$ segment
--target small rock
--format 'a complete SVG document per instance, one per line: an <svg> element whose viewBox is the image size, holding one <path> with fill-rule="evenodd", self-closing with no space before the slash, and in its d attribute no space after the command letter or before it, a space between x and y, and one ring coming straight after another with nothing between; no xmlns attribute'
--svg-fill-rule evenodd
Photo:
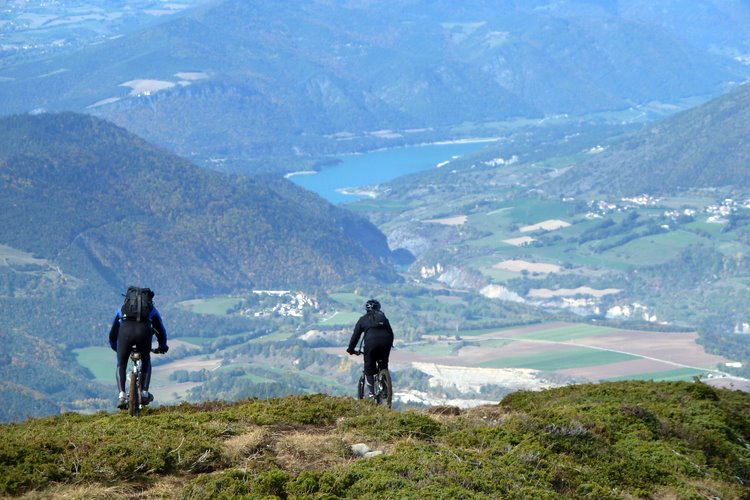
<svg viewBox="0 0 750 500"><path fill-rule="evenodd" d="M364 458L370 458L381 455L384 453L382 450L373 450L375 451L370 451L364 454L363 457Z"/></svg>
<svg viewBox="0 0 750 500"><path fill-rule="evenodd" d="M368 453L372 451L369 446L363 443L359 443L351 446L352 453L358 456L362 456L363 457Z"/></svg>

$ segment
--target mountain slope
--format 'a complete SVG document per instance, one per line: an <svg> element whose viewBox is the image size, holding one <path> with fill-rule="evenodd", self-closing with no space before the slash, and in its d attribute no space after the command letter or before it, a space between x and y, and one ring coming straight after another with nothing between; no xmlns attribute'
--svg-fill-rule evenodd
<svg viewBox="0 0 750 500"><path fill-rule="evenodd" d="M750 143L747 125L750 121L750 84L745 84L724 96L682 113L632 135L590 160L574 166L551 184L553 192L569 195L600 193L617 196L629 196L643 194L671 194L693 188L723 188L745 190L750 186Z"/></svg>
<svg viewBox="0 0 750 500"><path fill-rule="evenodd" d="M476 0L466 3L401 0L385 2L312 2L308 4L262 4L227 0L212 2L136 34L107 41L74 54L2 68L0 113L26 112L33 109L86 111L108 119L180 154L223 158L226 168L246 168L283 169L278 157L295 158L297 162L332 152L352 151L399 142L433 140L447 134L447 128L473 123L564 113L580 114L623 108L639 103L721 92L723 85L745 78L750 70L724 53L717 54L664 27L653 11L642 20L625 5L606 8L587 2L494 2ZM749 9L738 5L738 12L720 17L728 33L742 32L732 20ZM369 132L387 129L411 131L387 142ZM716 41L725 52L740 51L736 36ZM701 21L691 19L691 30L701 30Z"/></svg>
<svg viewBox="0 0 750 500"><path fill-rule="evenodd" d="M92 375L78 363L73 348L105 345L112 314L127 284L140 284L155 289L170 332L184 335L210 331L215 335L264 328L246 318L220 321L168 309L179 299L264 288L309 290L343 282L389 282L397 278L385 236L366 220L334 206L282 178L233 176L205 170L154 146L115 125L87 115L66 113L12 116L0 119L0 210L5 218L0 231L0 309L5 312L0 336L0 398L7 403L0 410L1 422L74 409L97 409L108 405L109 387L92 381Z"/></svg>
<svg viewBox="0 0 750 500"><path fill-rule="evenodd" d="M315 395L266 400L252 399L233 404L220 402L148 409L140 419L102 413L89 416L70 414L1 427L4 438L0 443L0 494L15 495L30 491L45 496L75 496L118 498L236 498L240 496L290 498L370 498L386 496L409 498L441 497L460 498L741 498L747 495L750 430L750 395L738 391L718 390L701 383L622 382L568 387L540 392L514 392L495 405L459 411L456 407L438 407L425 411L391 411L360 400ZM360 448L380 450L384 453L365 459L353 452L356 443Z"/></svg>
<svg viewBox="0 0 750 500"><path fill-rule="evenodd" d="M384 236L371 224L282 179L270 177L253 178L229 176L207 171L154 147L116 126L89 116L65 113L56 115L16 116L0 120L0 195L7 222L0 230L0 243L57 263L70 273L86 279L93 273L116 288L130 282L156 282L161 292L173 296L228 291L238 288L319 285L368 275L377 279L393 279L394 273L384 264L391 256Z"/></svg>

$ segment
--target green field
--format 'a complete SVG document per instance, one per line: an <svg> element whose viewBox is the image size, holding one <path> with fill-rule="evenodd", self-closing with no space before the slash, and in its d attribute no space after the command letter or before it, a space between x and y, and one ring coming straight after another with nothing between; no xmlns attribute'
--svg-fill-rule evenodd
<svg viewBox="0 0 750 500"><path fill-rule="evenodd" d="M343 326L349 326L353 327L362 314L362 313L347 312L345 311L343 312L338 312L334 315L326 319L319 321L316 326L322 327Z"/></svg>
<svg viewBox="0 0 750 500"><path fill-rule="evenodd" d="M463 330L439 330L431 332L430 331L430 335L434 335L452 337L470 337L482 335L489 333L500 331L496 328L487 328L485 329Z"/></svg>
<svg viewBox="0 0 750 500"><path fill-rule="evenodd" d="M178 339L185 342L197 345L205 345L215 341L218 339L228 337L236 337L249 335L254 332L246 331L238 333L230 334L220 334L214 337L203 337L189 336L179 337Z"/></svg>
<svg viewBox="0 0 750 500"><path fill-rule="evenodd" d="M515 337L519 339L527 339L551 341L567 341L599 335L604 335L614 333L618 329L607 327L590 325L586 324L574 324L561 327L552 328L535 332L524 333Z"/></svg>
<svg viewBox="0 0 750 500"><path fill-rule="evenodd" d="M677 369L647 373L635 375L603 379L603 381L614 381L637 380L670 381L691 381L696 376L705 375L707 372L688 368L679 368Z"/></svg>
<svg viewBox="0 0 750 500"><path fill-rule="evenodd" d="M601 350L582 347L570 347L558 350L541 352L533 355L512 357L494 360L482 363L478 366L492 368L526 368L547 371L551 371L601 365L633 360L641 358L636 356Z"/></svg>
<svg viewBox="0 0 750 500"><path fill-rule="evenodd" d="M107 347L88 347L74 350L73 351L79 364L85 367L93 374L95 379L101 381L114 381L116 364L116 357L114 351Z"/></svg>
<svg viewBox="0 0 750 500"><path fill-rule="evenodd" d="M276 332L263 336L251 339L246 342L248 343L278 342L286 340L290 338L295 333L290 331L280 331Z"/></svg>
<svg viewBox="0 0 750 500"><path fill-rule="evenodd" d="M706 240L695 234L685 231L679 230L666 233L639 238L623 245L604 252L605 255L617 255L617 260L625 260L638 265L653 265L662 263L674 258L683 250L689 246Z"/></svg>
<svg viewBox="0 0 750 500"><path fill-rule="evenodd" d="M453 355L455 354L454 350L457 346L442 342L438 343L428 343L408 346L401 350L411 352L416 354L435 357L443 357Z"/></svg>
<svg viewBox="0 0 750 500"><path fill-rule="evenodd" d="M337 293L331 293L329 296L331 299L337 302L354 310L362 310L363 306L367 299L364 297L355 293L345 292L341 292Z"/></svg>
<svg viewBox="0 0 750 500"><path fill-rule="evenodd" d="M227 310L232 309L242 302L241 298L233 297L214 297L216 298L186 300L177 304L184 309L197 314L208 314L220 316L224 316L227 314Z"/></svg>

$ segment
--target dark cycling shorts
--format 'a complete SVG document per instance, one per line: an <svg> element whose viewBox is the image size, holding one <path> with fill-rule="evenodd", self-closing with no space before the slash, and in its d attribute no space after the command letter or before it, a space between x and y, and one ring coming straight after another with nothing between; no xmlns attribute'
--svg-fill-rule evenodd
<svg viewBox="0 0 750 500"><path fill-rule="evenodd" d="M117 380L120 391L124 391L125 383L125 373L130 352L131 346L136 345L138 351L141 355L142 364L141 369L144 376L142 382L142 386L144 390L148 390L151 372L150 351L152 340L152 332L149 322L122 321L119 331L117 341Z"/></svg>

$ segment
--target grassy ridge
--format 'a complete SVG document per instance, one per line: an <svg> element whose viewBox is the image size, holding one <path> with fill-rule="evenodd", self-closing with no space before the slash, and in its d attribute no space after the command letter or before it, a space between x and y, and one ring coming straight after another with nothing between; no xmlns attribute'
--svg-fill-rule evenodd
<svg viewBox="0 0 750 500"><path fill-rule="evenodd" d="M137 420L121 414L65 415L3 426L0 447L0 494L39 496L78 494L115 498L137 493L144 498L234 498L238 496L293 498L334 498L377 497L422 498L429 496L472 498L618 498L647 497L676 498L739 498L749 493L744 485L750 481L750 395L687 382L618 382L511 394L497 405L470 409L434 408L427 412L385 410L357 400L318 395L158 408ZM350 445L361 441L386 453L372 459L358 459L350 452Z"/></svg>

